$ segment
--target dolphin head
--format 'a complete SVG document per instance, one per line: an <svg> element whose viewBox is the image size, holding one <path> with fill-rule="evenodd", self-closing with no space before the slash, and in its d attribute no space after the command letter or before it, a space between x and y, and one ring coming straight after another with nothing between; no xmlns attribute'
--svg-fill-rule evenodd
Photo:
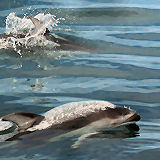
<svg viewBox="0 0 160 160"><path fill-rule="evenodd" d="M117 107L113 109L112 109L109 111L110 115L110 117L114 119L113 123L118 124L116 125L120 125L126 123L134 123L140 120L140 116L134 111L130 109L123 107Z"/></svg>
<svg viewBox="0 0 160 160"><path fill-rule="evenodd" d="M102 111L100 111L96 113L89 118L93 119L97 118L95 119L97 120L90 124L93 125L91 126L97 127L98 130L104 130L109 128L113 128L119 126L132 123L135 123L140 120L140 116L134 111L130 109L123 107L121 107L109 108L107 106L106 110Z"/></svg>

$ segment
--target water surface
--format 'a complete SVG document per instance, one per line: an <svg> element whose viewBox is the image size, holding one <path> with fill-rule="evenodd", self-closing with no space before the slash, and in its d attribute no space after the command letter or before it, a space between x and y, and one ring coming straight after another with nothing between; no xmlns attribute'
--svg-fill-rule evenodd
<svg viewBox="0 0 160 160"><path fill-rule="evenodd" d="M15 52L9 52L6 50L0 50L0 88L1 110L0 115L2 116L8 113L22 111L27 112L42 113L59 105L70 102L84 100L106 100L118 105L130 107L138 112L142 118L138 124L140 128L137 137L127 138L110 138L103 135L86 139L83 145L76 149L70 148L77 137L68 138L64 137L57 142L47 141L42 143L34 142L26 142L26 145L18 145L13 142L6 142L0 145L0 158L4 160L12 160L45 159L49 160L54 159L59 160L68 159L79 160L83 159L88 160L92 159L97 160L107 159L114 160L128 160L143 159L148 160L159 159L160 153L160 108L160 56L160 37L160 1L156 0L145 0L141 1L133 0L114 1L94 0L79 0L73 1L57 0L30 0L26 1L22 0L1 0L0 5L0 33L5 33L5 22L6 18L10 13L15 12L17 16L21 17L33 15L40 13L49 13L59 18L66 18L58 26L55 32L64 36L69 35L71 39L77 36L76 40L83 44L91 45L95 50L92 52L46 52L25 54L22 56Z"/></svg>

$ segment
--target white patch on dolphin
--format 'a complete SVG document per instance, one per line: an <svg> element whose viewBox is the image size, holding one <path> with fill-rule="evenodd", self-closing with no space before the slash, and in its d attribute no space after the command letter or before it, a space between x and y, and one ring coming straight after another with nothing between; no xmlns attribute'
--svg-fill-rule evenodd
<svg viewBox="0 0 160 160"><path fill-rule="evenodd" d="M27 130L30 130L28 131L40 130L48 128L53 125L59 124L67 121L77 119L75 118L85 117L90 114L93 113L95 113L101 110L106 110L108 106L108 108L113 108L117 107L113 104L109 102L105 101L83 101L79 102L74 102L65 104L61 106L56 107L50 110L43 115L45 118L40 124L33 127Z"/></svg>

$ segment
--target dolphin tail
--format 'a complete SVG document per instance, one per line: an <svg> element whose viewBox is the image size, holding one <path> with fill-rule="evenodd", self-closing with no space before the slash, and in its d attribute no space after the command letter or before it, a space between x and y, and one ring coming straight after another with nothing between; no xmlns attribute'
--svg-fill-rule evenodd
<svg viewBox="0 0 160 160"><path fill-rule="evenodd" d="M7 115L2 118L3 121L10 121L16 123L18 127L18 130L23 131L34 125L39 124L44 118L45 117L37 114L25 112L19 112L17 113L12 113Z"/></svg>

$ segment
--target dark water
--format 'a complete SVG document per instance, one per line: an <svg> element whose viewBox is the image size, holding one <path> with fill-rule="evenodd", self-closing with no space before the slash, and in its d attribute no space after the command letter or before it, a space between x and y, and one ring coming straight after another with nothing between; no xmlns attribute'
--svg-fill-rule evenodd
<svg viewBox="0 0 160 160"><path fill-rule="evenodd" d="M88 160L100 160L104 159L115 160L134 160L136 159L155 160L159 159L160 153L160 56L160 1L156 0L144 0L140 1L124 0L119 1L117 0L108 1L100 0L79 0L73 1L57 0L27 0L0 0L0 32L5 33L5 20L9 13L15 12L17 16L23 17L25 15L35 15L39 13L49 13L66 19L58 25L61 29L66 28L70 31L59 31L59 34L68 35L71 37L78 36L77 40L83 44L87 44L93 47L94 51L89 53L77 52L68 52L60 53L56 52L33 54L20 56L14 52L9 52L1 49L0 62L0 115L2 116L8 113L22 111L38 113L42 113L56 106L73 101L88 100L106 100L118 105L129 106L140 114L142 118L138 124L140 128L139 136L131 138L108 138L102 135L92 138L86 139L83 145L76 149L70 147L74 142L76 137L69 138L65 137L56 142L46 141L42 143L35 142L35 144L31 141L25 145L17 144L13 144L16 142L6 142L0 145L0 159L7 160L38 160L36 159L45 160L59 160L68 159L79 160L83 159ZM59 58L62 53L64 55Z"/></svg>

